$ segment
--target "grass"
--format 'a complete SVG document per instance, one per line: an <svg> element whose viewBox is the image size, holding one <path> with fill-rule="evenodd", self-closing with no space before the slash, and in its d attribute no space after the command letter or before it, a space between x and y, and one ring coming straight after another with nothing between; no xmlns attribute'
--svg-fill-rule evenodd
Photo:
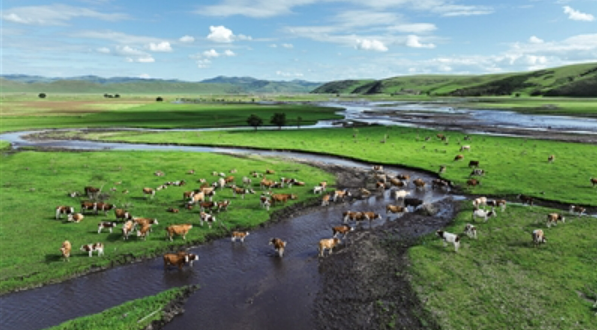
<svg viewBox="0 0 597 330"><path fill-rule="evenodd" d="M486 223L476 222L479 237L477 241L464 236L459 252L455 253L452 245L445 249L437 237L430 235L409 251L413 287L444 330L461 329L597 329L597 322L590 298L594 302L597 298L597 246L594 235L597 230L597 221L593 218L566 215L566 222L550 229L546 228L546 214L559 211L538 207L508 206L507 210ZM446 230L452 233L462 233L465 223L471 223L472 205L466 201L465 208ZM534 229L543 229L549 242L534 249L530 235Z"/></svg>
<svg viewBox="0 0 597 330"><path fill-rule="evenodd" d="M550 98L546 97L540 98L514 98L508 97L502 98L497 97L493 98L484 98L454 105L457 107L472 109L486 109L509 110L527 114L540 115L556 115L573 116L597 118L597 99L583 98Z"/></svg>
<svg viewBox="0 0 597 330"><path fill-rule="evenodd" d="M145 143L174 143L194 145L243 146L270 149L299 150L345 156L373 163L409 166L434 172L438 170L440 165L447 165L447 172L441 176L464 187L467 193L512 196L522 193L553 201L593 206L597 206L597 189L593 189L589 179L597 176L595 161L597 157L597 146L584 144L477 135L471 135L472 141L463 141L464 134L455 132L440 132L422 129L394 127L370 127L355 129L272 131L186 132L171 132L156 134L123 132L106 135L99 133L89 134L88 138ZM472 170L468 166L469 160L479 160L481 168L487 171L487 175L481 179L482 185L475 188L466 188L465 184ZM450 143L446 145L435 137L436 133L443 133L449 137ZM459 152L459 142L471 145L471 151ZM452 161L457 153L465 156L464 161ZM556 155L556 161L550 165L546 159L552 154ZM380 143L386 133L388 137L387 143ZM426 136L433 137L427 142L423 141Z"/></svg>
<svg viewBox="0 0 597 330"><path fill-rule="evenodd" d="M262 173L269 168L276 170L276 175L269 178L295 177L306 182L305 186L278 190L283 193L297 193L301 202L311 196L309 188L324 180L335 182L334 176L312 167L268 158L256 158L246 159L220 155L176 152L84 152L70 153L26 151L3 156L0 165L0 195L2 199L0 214L0 293L61 280L83 273L92 268L127 262L135 258L155 255L174 250L186 244L200 244L213 237L227 236L228 232L219 226L210 229L199 226L199 209L187 210L181 208L183 192L198 188L197 179L204 178L211 182L218 178L211 176L212 171L227 172L235 167L237 181L254 170ZM81 198L69 198L66 193L74 191L81 192L86 185L103 186L103 192L110 195L108 202L120 207L128 203L127 209L135 216L157 218L160 223L145 242L134 237L124 242L120 227L111 234L105 229L101 235L96 232L100 220L115 220L114 212L109 212L107 216L87 214L81 223L68 223L65 219L55 220L55 207L59 205L73 206L78 212ZM218 192L214 200L230 199L232 203L229 210L215 216L229 228L252 228L270 219L270 214L283 206L272 207L269 212L260 207L258 194L249 196L244 200L233 196L230 188ZM172 242L166 241L164 228L170 224L192 223L196 225L188 234L186 243L179 236ZM142 193L142 187L157 187L165 181L186 180L188 185L158 191L153 200L147 200ZM78 249L81 245L100 241L105 244L105 258L89 257ZM59 249L64 240L69 240L74 248L69 263L62 262ZM157 177L152 174L158 170L165 171L166 177ZM182 209L177 214L165 212L170 207ZM197 171L195 175L185 174L190 168ZM290 206L298 201L288 201ZM125 189L130 194L122 194Z"/></svg>
<svg viewBox="0 0 597 330"><path fill-rule="evenodd" d="M89 329L100 330L104 329L109 330L121 330L144 329L154 321L162 319L164 313L158 312L149 317L146 317L155 311L163 310L171 301L181 298L188 289L187 287L180 287L167 290L156 295L130 301L99 313L67 321L59 325L50 328L47 330L70 330Z"/></svg>

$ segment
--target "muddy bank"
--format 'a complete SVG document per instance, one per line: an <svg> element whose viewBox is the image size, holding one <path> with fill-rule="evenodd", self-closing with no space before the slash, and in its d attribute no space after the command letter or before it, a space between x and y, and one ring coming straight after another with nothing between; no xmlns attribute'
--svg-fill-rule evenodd
<svg viewBox="0 0 597 330"><path fill-rule="evenodd" d="M162 329L165 325L172 321L175 317L185 312L185 303L194 292L200 288L196 285L192 285L185 287L181 295L175 299L169 302L161 311L162 317L158 320L152 322L143 330L158 330Z"/></svg>

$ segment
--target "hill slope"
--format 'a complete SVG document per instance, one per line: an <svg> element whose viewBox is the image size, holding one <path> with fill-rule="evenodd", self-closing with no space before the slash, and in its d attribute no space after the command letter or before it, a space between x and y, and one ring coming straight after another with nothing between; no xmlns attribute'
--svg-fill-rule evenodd
<svg viewBox="0 0 597 330"><path fill-rule="evenodd" d="M511 73L484 75L424 75L395 77L381 80L348 80L329 82L315 89L312 93L327 93L360 94L369 95L374 94L415 95L424 94L442 96L490 96L511 95L517 93L532 95L597 97L597 63L588 63L521 73Z"/></svg>

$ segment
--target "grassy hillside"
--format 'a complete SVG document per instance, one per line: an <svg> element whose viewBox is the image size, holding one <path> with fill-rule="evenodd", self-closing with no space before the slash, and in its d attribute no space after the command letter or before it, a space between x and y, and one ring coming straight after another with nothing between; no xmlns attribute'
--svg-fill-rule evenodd
<svg viewBox="0 0 597 330"><path fill-rule="evenodd" d="M449 75L429 75L403 76L374 81L366 80L338 81L327 83L314 90L313 93L372 94L418 95L453 96L489 96L512 95L516 94L538 96L542 95L551 96L570 96L597 97L597 63L588 63L521 73L511 73L471 76Z"/></svg>

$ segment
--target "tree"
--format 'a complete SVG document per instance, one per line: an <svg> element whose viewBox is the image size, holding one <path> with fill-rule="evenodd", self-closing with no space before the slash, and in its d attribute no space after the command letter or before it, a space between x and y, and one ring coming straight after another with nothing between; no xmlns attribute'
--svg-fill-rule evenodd
<svg viewBox="0 0 597 330"><path fill-rule="evenodd" d="M284 113L274 113L270 121L270 123L275 125L279 127L279 130L281 130L281 126L285 126L286 124L286 114Z"/></svg>
<svg viewBox="0 0 597 330"><path fill-rule="evenodd" d="M257 131L257 127L262 125L263 124L263 120L258 116L254 114L252 114L248 117L247 121L248 125L253 126Z"/></svg>
<svg viewBox="0 0 597 330"><path fill-rule="evenodd" d="M120 98L120 95L119 94L115 94L114 97L115 98Z"/></svg>
<svg viewBox="0 0 597 330"><path fill-rule="evenodd" d="M40 93L38 96L38 97L44 99L42 98L46 98L47 95L44 93Z"/></svg>
<svg viewBox="0 0 597 330"><path fill-rule="evenodd" d="M108 98L108 94L106 93L102 96L104 96L104 98Z"/></svg>
<svg viewBox="0 0 597 330"><path fill-rule="evenodd" d="M296 120L297 122L297 129L300 129L301 124L303 119L302 118L300 115L299 118L298 116Z"/></svg>
<svg viewBox="0 0 597 330"><path fill-rule="evenodd" d="M164 99L160 96L156 98L157 103L158 102L162 102L163 100Z"/></svg>

